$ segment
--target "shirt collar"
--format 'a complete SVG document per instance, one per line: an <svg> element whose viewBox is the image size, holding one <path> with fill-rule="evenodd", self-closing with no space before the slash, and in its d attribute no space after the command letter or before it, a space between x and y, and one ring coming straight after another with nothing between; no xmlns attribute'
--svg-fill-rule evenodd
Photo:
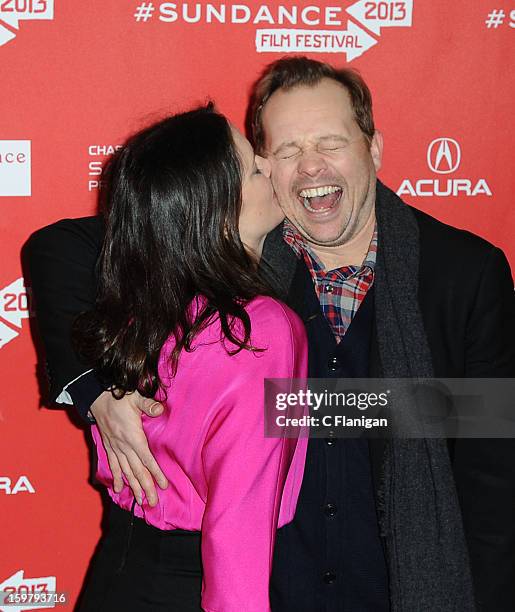
<svg viewBox="0 0 515 612"><path fill-rule="evenodd" d="M289 220L285 219L283 226L283 239L292 249L298 258L308 255L311 260L315 263L314 269L323 271L323 265L308 243ZM368 251L361 266L344 266L339 270L345 270L353 275L360 273L366 269L374 272L376 263L378 235L377 221L376 221L371 241L369 245Z"/></svg>

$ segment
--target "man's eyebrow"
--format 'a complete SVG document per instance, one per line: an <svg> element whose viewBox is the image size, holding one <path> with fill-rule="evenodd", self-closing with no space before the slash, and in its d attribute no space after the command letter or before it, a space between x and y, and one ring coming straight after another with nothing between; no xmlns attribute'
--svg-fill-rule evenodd
<svg viewBox="0 0 515 612"><path fill-rule="evenodd" d="M315 140L316 144L328 141L338 141L343 143L347 143L351 140L349 138L341 134L327 134L316 138ZM289 148L301 148L297 141L288 141L280 144L276 149L272 151L272 154L275 155L284 149Z"/></svg>
<svg viewBox="0 0 515 612"><path fill-rule="evenodd" d="M288 141L280 144L276 149L272 151L272 154L275 155L283 149L294 147L295 148L300 148L299 144L297 142L293 141Z"/></svg>
<svg viewBox="0 0 515 612"><path fill-rule="evenodd" d="M316 142L321 142L330 140L334 141L349 142L349 138L346 137L340 134L328 134L330 135L325 135L318 138Z"/></svg>

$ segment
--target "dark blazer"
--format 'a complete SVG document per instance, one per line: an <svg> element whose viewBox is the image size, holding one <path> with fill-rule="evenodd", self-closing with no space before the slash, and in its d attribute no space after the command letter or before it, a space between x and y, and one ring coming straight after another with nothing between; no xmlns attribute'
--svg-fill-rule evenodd
<svg viewBox="0 0 515 612"><path fill-rule="evenodd" d="M418 224L420 249L418 284L418 298L436 377L515 377L515 299L509 265L502 251L471 233L448 226L416 209L412 209ZM452 443L450 450L471 561L474 584L479 609L497 612L515 610L515 440L459 440ZM51 386L51 400L55 399L64 386L87 369L76 357L69 340L70 326L77 313L92 307L96 289L94 269L103 237L103 223L100 217L62 220L31 235L27 248L38 322L45 347ZM293 307L305 300L292 285L297 263L293 252L283 243L279 227L267 239L264 256L279 273L283 290ZM382 444L378 441L371 445L372 467L377 485L381 476ZM370 374L380 376L380 365L377 361Z"/></svg>
<svg viewBox="0 0 515 612"><path fill-rule="evenodd" d="M32 234L25 246L24 251L31 279L31 286L37 302L36 312L38 327L44 344L46 361L45 365L50 388L48 402L53 403L66 385L89 368L77 356L72 346L70 335L73 322L79 313L91 309L95 299L97 284L95 270L105 232L104 221L101 216L73 219L64 219L41 229Z"/></svg>

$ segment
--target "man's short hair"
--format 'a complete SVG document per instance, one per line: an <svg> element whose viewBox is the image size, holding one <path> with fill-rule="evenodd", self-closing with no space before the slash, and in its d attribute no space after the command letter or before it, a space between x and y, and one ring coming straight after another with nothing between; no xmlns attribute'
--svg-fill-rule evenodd
<svg viewBox="0 0 515 612"><path fill-rule="evenodd" d="M263 152L265 138L262 120L262 110L273 93L280 89L288 90L298 86L316 86L324 77L333 80L341 84L349 93L356 120L365 137L370 145L375 130L372 109L372 97L368 87L358 72L347 68L337 69L326 63L310 59L304 56L294 56L280 59L268 65L253 87L250 108L250 123L253 143L257 153Z"/></svg>

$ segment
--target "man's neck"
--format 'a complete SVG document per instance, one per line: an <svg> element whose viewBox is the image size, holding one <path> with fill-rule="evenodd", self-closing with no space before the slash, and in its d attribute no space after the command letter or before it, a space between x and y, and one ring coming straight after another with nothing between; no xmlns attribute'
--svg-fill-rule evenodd
<svg viewBox="0 0 515 612"><path fill-rule="evenodd" d="M375 226L375 208L373 208L369 218L365 224L360 230L349 242L336 246L323 246L310 244L309 247L317 256L323 264L326 270L331 270L351 265L360 266L363 262L368 252L373 235Z"/></svg>

